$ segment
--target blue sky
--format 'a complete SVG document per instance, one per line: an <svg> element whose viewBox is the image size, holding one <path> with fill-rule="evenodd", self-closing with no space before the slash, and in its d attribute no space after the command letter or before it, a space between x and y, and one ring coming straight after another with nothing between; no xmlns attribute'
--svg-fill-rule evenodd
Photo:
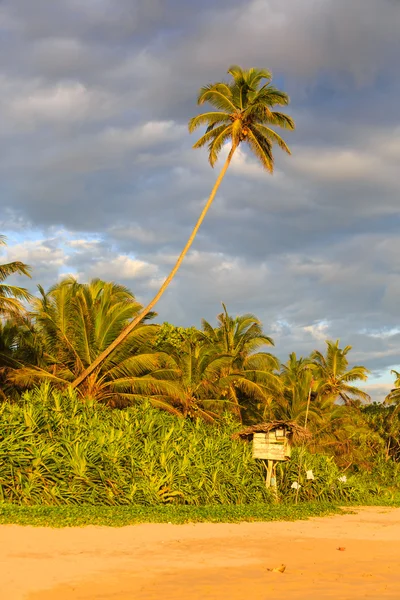
<svg viewBox="0 0 400 600"><path fill-rule="evenodd" d="M183 325L198 324L203 317L212 322L224 301L232 313L252 312L259 316L275 341L277 354L283 359L291 350L305 355L331 338L353 345L352 360L373 370L369 388L377 399L384 396L390 387L390 369L400 365L398 302L400 291L399 191L400 119L398 107L400 88L400 4L394 0L248 0L193 3L185 0L3 0L0 5L0 155L0 231L8 236L9 245L0 260L22 260L33 266L32 289L39 283L47 287L69 272L84 280L97 276L126 283L143 303L151 298L183 245L215 179L204 152L190 149L194 141L187 131L187 120L198 111L196 97L199 86L223 78L230 64L271 68L275 83L291 95L290 113L296 120L297 130L285 136L294 154L289 158L276 151L276 172L270 178L244 149L237 155L192 250L176 281L158 306L159 318Z"/></svg>

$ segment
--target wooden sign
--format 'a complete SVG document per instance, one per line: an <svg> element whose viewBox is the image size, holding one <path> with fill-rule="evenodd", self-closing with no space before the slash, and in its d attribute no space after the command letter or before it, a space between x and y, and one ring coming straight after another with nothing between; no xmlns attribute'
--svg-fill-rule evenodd
<svg viewBox="0 0 400 600"><path fill-rule="evenodd" d="M291 454L290 450L290 445L286 437L277 439L274 431L266 433L254 433L253 440L253 457L262 459L283 461L288 459Z"/></svg>

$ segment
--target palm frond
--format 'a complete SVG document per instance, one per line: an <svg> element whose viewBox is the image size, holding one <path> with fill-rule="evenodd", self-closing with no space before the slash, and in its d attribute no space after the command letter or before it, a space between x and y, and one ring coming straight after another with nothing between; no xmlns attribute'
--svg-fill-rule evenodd
<svg viewBox="0 0 400 600"><path fill-rule="evenodd" d="M265 138L261 136L258 132L251 127L249 127L247 138L247 141L251 149L260 162L263 167L272 174L274 167L274 158L272 153L272 149L271 142Z"/></svg>
<svg viewBox="0 0 400 600"><path fill-rule="evenodd" d="M31 277L30 272L31 268L27 265L19 261L14 261L16 262L6 263L0 265L0 282L4 281L8 277L15 274L23 275Z"/></svg>
<svg viewBox="0 0 400 600"><path fill-rule="evenodd" d="M217 124L225 122L230 121L230 114L225 112L206 112L208 113L203 113L194 117L190 120L188 126L190 134L191 133L196 130L199 126L203 125L207 125L208 127L213 126L213 127Z"/></svg>
<svg viewBox="0 0 400 600"><path fill-rule="evenodd" d="M232 100L232 93L230 88L227 84L221 83L216 83L207 85L201 88L198 97L198 104L201 105L207 102L209 103L219 110L231 112L232 110L235 111L237 107L234 104Z"/></svg>
<svg viewBox="0 0 400 600"><path fill-rule="evenodd" d="M255 122L252 126L260 135L265 138L269 141L275 143L283 150L290 155L291 151L285 142L276 132L269 128L264 125Z"/></svg>
<svg viewBox="0 0 400 600"><path fill-rule="evenodd" d="M199 148L203 146L208 143L212 142L216 137L227 129L227 127L231 127L224 124L223 124L209 131L208 131L200 138L197 141L193 146L193 148Z"/></svg>
<svg viewBox="0 0 400 600"><path fill-rule="evenodd" d="M224 129L216 135L209 145L209 161L211 166L213 167L218 158L219 153L227 140L232 137L232 125L228 126L224 126L223 125ZM215 130L211 133L214 133L218 130Z"/></svg>

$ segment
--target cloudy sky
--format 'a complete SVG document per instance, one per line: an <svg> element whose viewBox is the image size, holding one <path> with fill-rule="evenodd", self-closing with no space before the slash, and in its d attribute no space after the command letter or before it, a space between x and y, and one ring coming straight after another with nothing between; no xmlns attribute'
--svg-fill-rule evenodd
<svg viewBox="0 0 400 600"><path fill-rule="evenodd" d="M218 173L208 166L206 152L190 148L194 141L187 131L187 120L199 111L195 99L200 85L224 78L230 64L271 68L276 85L289 93L292 102L288 111L296 120L297 130L285 134L293 154L290 158L276 150L276 171L272 177L262 171L245 149L238 153L180 275L158 306L159 319L182 325L199 324L202 316L213 322L223 300L232 314L252 312L259 316L275 341L277 355L284 359L291 350L305 355L331 338L353 346L352 359L371 368L370 389L378 399L390 388L390 369L400 365L399 299L400 295L399 179L400 143L400 1L396 0L201 0L0 0L0 232L8 236L9 247L0 260L22 260L33 266L32 290L39 283L47 287L69 272L83 281L95 276L128 284L142 303L150 300L186 240Z"/></svg>

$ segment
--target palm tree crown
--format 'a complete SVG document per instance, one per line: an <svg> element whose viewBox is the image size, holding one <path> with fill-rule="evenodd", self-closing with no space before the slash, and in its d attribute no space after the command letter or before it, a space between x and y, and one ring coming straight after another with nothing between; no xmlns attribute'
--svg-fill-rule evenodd
<svg viewBox="0 0 400 600"><path fill-rule="evenodd" d="M321 398L331 399L334 402L340 399L346 404L351 404L355 398L366 401L370 399L368 394L352 384L354 382L367 380L369 371L363 366L356 366L349 368L349 363L347 356L352 347L348 346L342 349L339 346L339 339L335 342L328 340L326 353L325 357L320 351L314 351L311 356L315 366L316 376L319 382L316 390Z"/></svg>
<svg viewBox="0 0 400 600"><path fill-rule="evenodd" d="M20 300L29 300L31 296L28 291L24 288L8 285L3 283L8 277L14 274L26 275L26 276L30 277L29 271L30 267L19 261L16 261L4 264L0 264L0 316L17 316L24 310ZM0 246L6 245L5 237L0 235Z"/></svg>
<svg viewBox="0 0 400 600"><path fill-rule="evenodd" d="M271 74L268 70L252 68L246 71L235 65L230 67L228 72L234 80L229 83L214 83L201 88L198 98L198 104L202 105L207 102L218 110L201 114L191 119L189 123L189 131L192 132L202 125L207 125L206 133L193 145L196 149L208 144L210 165L214 165L223 146L229 139L232 143L233 150L241 143L246 141L265 169L272 172L274 164L272 149L273 144L277 143L284 151L290 154L290 150L283 140L270 126L276 126L292 130L295 128L293 120L285 114L271 110L275 105L286 106L289 102L288 95L271 85Z"/></svg>
<svg viewBox="0 0 400 600"><path fill-rule="evenodd" d="M400 372L395 370L391 370L391 374L395 376L394 387L394 388L390 390L389 394L386 396L385 401L386 404L394 404L394 403L400 406Z"/></svg>

